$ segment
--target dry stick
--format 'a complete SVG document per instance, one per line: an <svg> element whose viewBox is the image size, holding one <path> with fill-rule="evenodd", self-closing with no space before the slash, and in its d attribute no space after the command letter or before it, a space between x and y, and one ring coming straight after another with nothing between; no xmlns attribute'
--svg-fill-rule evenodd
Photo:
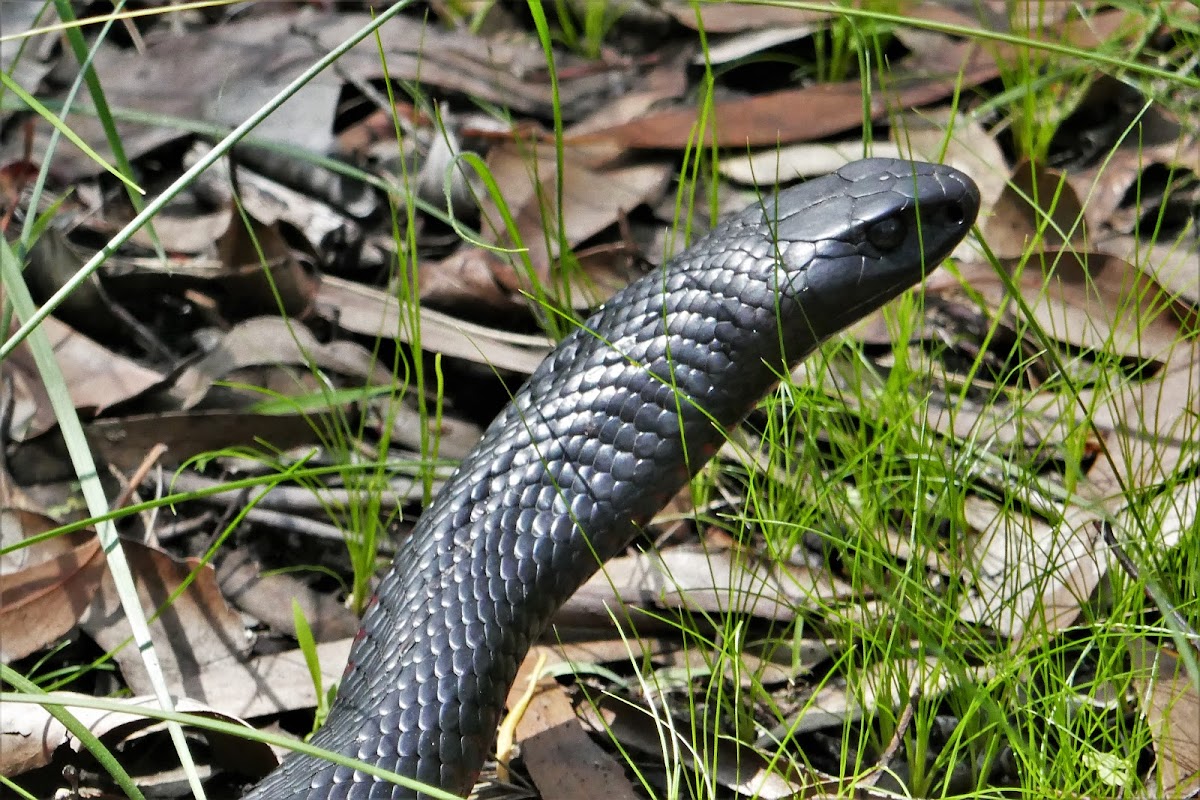
<svg viewBox="0 0 1200 800"><path fill-rule="evenodd" d="M127 505L133 494L146 478L146 476L168 450L167 446L161 442L155 444L147 453L136 470L126 483L120 494L112 505L114 511Z"/></svg>
<svg viewBox="0 0 1200 800"><path fill-rule="evenodd" d="M920 689L916 689L911 693L899 719L894 733L881 755L873 772L863 783L867 786L875 786L884 770L889 767L913 719L915 706L921 695Z"/></svg>

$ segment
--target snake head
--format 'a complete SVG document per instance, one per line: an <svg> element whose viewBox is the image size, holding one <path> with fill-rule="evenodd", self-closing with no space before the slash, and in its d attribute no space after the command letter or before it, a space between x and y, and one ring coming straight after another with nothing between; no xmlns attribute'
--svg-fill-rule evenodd
<svg viewBox="0 0 1200 800"><path fill-rule="evenodd" d="M920 281L949 255L973 225L980 207L979 189L967 175L949 166L892 159L868 159L849 164L834 173L780 192L762 203L762 220L776 249L776 283L783 299L799 305L799 314L780 314L781 318L795 318L799 326L783 338L805 351ZM790 356L804 355L788 347Z"/></svg>

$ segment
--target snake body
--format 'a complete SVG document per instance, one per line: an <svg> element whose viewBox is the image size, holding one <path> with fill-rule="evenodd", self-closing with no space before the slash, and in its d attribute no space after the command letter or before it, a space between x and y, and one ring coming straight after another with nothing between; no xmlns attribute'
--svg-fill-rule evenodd
<svg viewBox="0 0 1200 800"><path fill-rule="evenodd" d="M490 750L507 691L525 654L559 606L607 559L624 549L639 529L715 454L730 429L746 415L786 369L834 334L916 283L962 240L979 211L979 192L968 176L946 166L871 158L770 195L722 223L669 263L619 292L551 353L486 432L405 540L365 617L335 704L312 743L465 796ZM423 795L351 769L295 753L249 793L255 800L409 798Z"/></svg>

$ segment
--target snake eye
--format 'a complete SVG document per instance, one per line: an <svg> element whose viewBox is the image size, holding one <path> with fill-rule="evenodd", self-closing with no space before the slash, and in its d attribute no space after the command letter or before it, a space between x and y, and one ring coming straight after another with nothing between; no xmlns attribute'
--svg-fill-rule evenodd
<svg viewBox="0 0 1200 800"><path fill-rule="evenodd" d="M906 224L896 217L889 217L873 224L866 231L867 240L875 247L883 251L891 250L901 245L906 236Z"/></svg>

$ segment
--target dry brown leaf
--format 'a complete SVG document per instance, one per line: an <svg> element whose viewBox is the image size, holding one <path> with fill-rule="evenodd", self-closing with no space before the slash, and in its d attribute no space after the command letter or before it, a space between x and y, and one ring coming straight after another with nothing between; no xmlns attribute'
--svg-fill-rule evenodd
<svg viewBox="0 0 1200 800"><path fill-rule="evenodd" d="M374 354L358 343L344 339L321 343L305 324L279 317L258 317L241 323L225 333L209 351L182 372L161 401L182 409L194 408L202 402L216 381L223 380L267 389L276 396L291 396L308 392L317 393L329 387L311 374L313 366L326 374L343 378L356 387L395 387L396 377ZM437 453L450 458L464 456L482 434L478 426L446 411L437 418L421 418L412 393L406 393L399 403L393 393L371 401L379 412L378 420L392 420L391 444L419 451L431 438L437 442ZM247 402L265 399L263 395L248 392ZM237 405L227 398L227 405Z"/></svg>
<svg viewBox="0 0 1200 800"><path fill-rule="evenodd" d="M1112 473L1107 480L1088 475L1107 492L1117 494L1125 487L1140 488L1165 480L1184 461L1196 455L1196 413L1200 399L1200 349L1182 345L1167 367L1151 380L1134 382L1114 388L1106 387L1081 391L1079 403L1089 411L1091 420L1105 432L1107 449L1114 462L1102 461L1093 472L1103 469Z"/></svg>
<svg viewBox="0 0 1200 800"><path fill-rule="evenodd" d="M177 560L164 552L127 539L122 545L143 606L148 615L159 612L150 622L151 637L168 686L173 693L212 702L196 691L198 678L210 665L243 658L249 651L250 642L239 614L229 608L217 585L215 571L209 566L200 567ZM131 631L111 576L106 576L92 603L79 620L80 627L106 651L112 653L127 683L136 694L153 691L137 647L132 646Z"/></svg>
<svg viewBox="0 0 1200 800"><path fill-rule="evenodd" d="M310 377L310 368L315 367L325 372L354 379L357 385L393 385L394 377L369 350L352 341L336 340L326 343L319 342L305 324L275 316L247 319L224 333L211 349L187 367L176 379L170 391L181 409L192 408L201 402L215 381L229 379L232 374L254 367L300 367L300 372L292 373L291 386L279 389L286 395L301 391L300 377ZM263 387L271 384L244 379L239 381Z"/></svg>
<svg viewBox="0 0 1200 800"><path fill-rule="evenodd" d="M82 534L48 540L18 553L26 554L49 550L41 562L4 575L0 598L0 656L7 662L44 648L78 625L108 650L123 644L129 633L96 537ZM218 686L211 694L218 700L230 685L208 679L210 673L230 664L240 665L249 645L239 615L230 613L216 588L211 570L202 570L165 613L151 624L152 637L174 693L204 698L207 688ZM137 542L123 544L143 601L150 610L187 581L190 568ZM13 730L25 730L18 745L0 747L3 757L20 759L27 767L40 766L63 741L63 732L52 721L40 722L45 712L31 705L33 717L25 715L2 731L7 738ZM146 687L140 655L134 647L126 647L115 655L128 682L135 687ZM253 752L228 754L229 764L252 762L242 770L260 774L274 764L264 764ZM127 717L101 714L95 716L104 731L133 724L133 729L154 723L144 720L134 725ZM52 523L24 526L33 534ZM199 705L184 706L178 709L204 711ZM84 542L64 552L71 540ZM44 730L46 737L34 736L33 730ZM250 687L249 691L262 695L261 689Z"/></svg>
<svg viewBox="0 0 1200 800"><path fill-rule="evenodd" d="M781 647L774 646L777 642L767 645L768 658L752 652L754 644L748 641L736 654L736 659L716 656L709 649L681 645L654 661L656 665L667 667L690 676L706 676L714 673L714 663L721 668L722 675L729 685L740 685L743 689L754 691L763 686L784 686L810 673L816 665L830 658L837 646L833 640L802 639ZM638 663L626 658L625 663Z"/></svg>
<svg viewBox="0 0 1200 800"><path fill-rule="evenodd" d="M1004 30L1008 28L1009 20L1006 14L1008 7L986 2L977 3L972 0L968 2L945 2L945 0L902 0L900 5L902 14L908 18L960 26L964 28L980 28L984 30ZM1042 25L1032 24L1026 27L1035 30L1040 30L1055 20L1045 19ZM916 29L900 28L900 32L905 33ZM1043 7L1048 4L1037 4Z"/></svg>
<svg viewBox="0 0 1200 800"><path fill-rule="evenodd" d="M290 574L261 575L261 567L247 550L233 549L223 557L217 569L218 586L227 600L276 630L294 637L296 633L293 603L298 604L316 642L325 642L354 636L359 626L359 619L331 593L315 591L305 582Z"/></svg>
<svg viewBox="0 0 1200 800"><path fill-rule="evenodd" d="M1039 27L1035 20L1030 20L1030 31L1034 36L1046 41L1057 41L1073 45L1081 49L1087 50L1113 46L1118 41L1136 41L1147 35L1146 24L1155 20L1134 9L1111 8L1087 15L1071 15L1064 24ZM1036 2L1027 4L1029 9L1054 5ZM1005 47L1004 51L1010 59L1013 50Z"/></svg>
<svg viewBox="0 0 1200 800"><path fill-rule="evenodd" d="M0 703L0 774L11 777L50 764L59 747L68 747L79 753L83 745L40 705L20 703ZM110 747L164 730L166 724L140 714L142 708L159 708L158 702L152 697L143 696L118 699L114 701L129 708L127 713L84 708L67 709L94 734ZM261 775L278 764L267 744L201 729L213 750L214 757L224 768L248 775ZM244 724L241 719L227 715L188 698L180 698L174 701L174 711L203 716L226 722ZM91 700L90 696L79 694L80 700ZM58 693L70 697L74 693Z"/></svg>
<svg viewBox="0 0 1200 800"><path fill-rule="evenodd" d="M1031 648L1055 637L1078 623L1081 610L1089 600L1109 566L1108 550L1103 538L1099 521L1103 513L1091 508L1072 507L1068 509L1061 523L1063 544L1057 551L1059 555L1059 566L1048 581L1039 577L1041 595L1035 607L1035 614L1022 629L1022 635L1011 642L1012 649Z"/></svg>
<svg viewBox="0 0 1200 800"><path fill-rule="evenodd" d="M231 225L216 244L224 275L218 279L219 300L216 307L226 319L239 320L266 314L282 314L303 319L309 314L316 299L320 279L302 264L281 231L278 223L265 224L250 218L251 230L247 231L245 223Z"/></svg>
<svg viewBox="0 0 1200 800"><path fill-rule="evenodd" d="M0 556L0 574L15 573L72 552L79 546L87 543L92 538L89 533L77 531L70 534L54 536L28 543L28 541L59 528L62 523L40 511L34 504L22 506L0 506L0 549L12 549Z"/></svg>
<svg viewBox="0 0 1200 800"><path fill-rule="evenodd" d="M150 32L144 49L101 46L92 66L103 78L108 102L122 109L217 123L251 102L257 105L297 76L313 60L346 41L372 20L367 13L340 13L336 3L327 11L310 10L299 17L287 6L264 8L263 13L179 32L164 28ZM610 65L602 70L576 70L586 62L565 52L556 53L558 80L552 90L542 50L535 40L500 37L485 39L464 31L443 29L416 16L398 16L380 29L380 41L391 79L418 83L430 91L468 96L522 113L549 119L557 106L570 119L592 98L606 93L614 72L630 71L631 66ZM331 143L332 130L321 122L335 114L338 84L331 73L329 82L296 96L295 107L304 112L310 125L294 125L281 113L271 138ZM131 160L188 134L178 126L117 122L124 150ZM338 61L338 74L352 81L381 80L381 54L373 38L360 43ZM55 153L54 172L68 183L94 174L100 169L95 161L65 141ZM92 114L71 114L66 121L81 138L112 163L103 127ZM40 126L34 153L46 153L49 126Z"/></svg>
<svg viewBox="0 0 1200 800"><path fill-rule="evenodd" d="M968 398L955 398L953 402L934 397L914 411L914 422L919 426L925 427L963 442L986 442L991 452L998 455L1012 453L1012 460L1029 462L1030 455L1045 450L1049 443L1056 441L1056 425L1074 425L1074 416L1059 410L1067 407L1067 399L1060 395L1046 395L1044 404L1032 398L1027 400L1024 409L994 400L990 402L978 402Z"/></svg>
<svg viewBox="0 0 1200 800"><path fill-rule="evenodd" d="M974 544L970 553L971 572L962 577L974 590L963 602L958 614L964 621L988 626L1011 639L1015 647L1027 629L1055 631L1074 620L1102 571L1098 565L1098 529L1093 523L1096 515L1077 512L1056 525L1050 525L1033 516L976 496L968 496L964 504L964 517L973 532Z"/></svg>
<svg viewBox="0 0 1200 800"><path fill-rule="evenodd" d="M573 800L590 797L608 797L614 800L633 800L637 797L622 766L585 732L564 689L552 680L542 682L518 723L516 739L520 744L522 760L543 800Z"/></svg>
<svg viewBox="0 0 1200 800"><path fill-rule="evenodd" d="M589 702L578 705L576 713L596 734L613 739L623 746L640 752L653 759L664 759L664 739L668 740L665 751L675 754L688 768L700 770L711 779L743 796L773 800L807 796L808 789L827 783L827 777L785 761L766 757L753 748L731 737L721 736L715 746L715 752L707 752L700 760L695 757L695 749L690 734L692 721L677 717L669 721L663 718L671 710L659 708L648 711L606 694Z"/></svg>
<svg viewBox="0 0 1200 800"><path fill-rule="evenodd" d="M1071 172L1067 176L1077 195L1082 198L1087 221L1092 230L1115 227L1128 233L1149 205L1153 209L1157 204L1152 197L1138 197L1136 207L1130 194L1140 177L1152 164L1200 171L1200 155L1194 137L1186 136L1174 115L1159 102L1146 97L1136 88L1110 75L1101 75L1092 84L1080 104L1080 112L1091 110L1090 118L1119 116L1106 124L1120 124L1124 135L1116 146L1107 150L1094 166Z"/></svg>
<svg viewBox="0 0 1200 800"><path fill-rule="evenodd" d="M1194 454L1190 429L1197 367L1189 358L1157 380L1132 386L1112 403L1096 402L1084 391L1083 405L1091 411L1107 449L1074 488L1078 501L1067 506L1060 521L1053 525L975 497L968 498L965 508L971 527L981 532L972 579L978 595L968 599L961 612L965 621L985 623L1013 637L1013 647L1020 645L1026 628L1050 636L1075 623L1079 612L1111 565L1100 525L1114 515L1122 531L1144 530L1147 517L1150 530L1158 531L1154 548L1173 548L1193 523L1200 500L1200 484L1193 480L1174 486L1136 509L1143 519L1134 519L1128 493L1158 484L1172 474L1184 458ZM1067 423L1083 414L1072 400L1059 414ZM1028 628L1031 616L1037 623Z"/></svg>
<svg viewBox="0 0 1200 800"><path fill-rule="evenodd" d="M703 51L693 56L691 64L701 67L708 65L715 67L734 65L746 59L758 56L773 48L785 46L810 37L820 29L818 24L810 24L788 25L750 30L726 37L717 42L711 42Z"/></svg>
<svg viewBox="0 0 1200 800"><path fill-rule="evenodd" d="M68 551L22 569L4 572L0 595L0 661L7 663L50 647L74 628L93 601L107 575L107 567L98 540L93 537ZM4 514L16 513L6 510Z"/></svg>
<svg viewBox="0 0 1200 800"><path fill-rule="evenodd" d="M428 308L418 308L420 341L424 351L440 353L493 367L528 374L532 372L552 347L546 337L518 336L460 320ZM393 293L325 275L318 294L319 312L344 329L361 335L394 337L400 341L412 343L414 334L409 322L409 312L401 307Z"/></svg>
<svg viewBox="0 0 1200 800"><path fill-rule="evenodd" d="M533 270L541 282L549 279L551 262L558 258L560 218L566 245L572 248L613 225L637 206L658 202L672 172L666 163L619 168L602 172L591 169L576 159L574 147L564 151L561 218L557 202L557 155L553 148L528 143L496 146L488 154L488 165L512 216ZM512 241L492 198L488 197L483 202L481 228L485 242L511 248ZM514 270L503 257L495 280L512 294L528 287L528 278L522 270Z"/></svg>
<svg viewBox="0 0 1200 800"><path fill-rule="evenodd" d="M66 381L74 407L89 416L138 395L162 381L162 375L114 353L52 317L43 321L40 328L47 336ZM0 377L13 379L15 398L10 431L5 433L14 441L26 441L53 429L57 423L37 369L26 342L22 342L0 365Z"/></svg>
<svg viewBox="0 0 1200 800"><path fill-rule="evenodd" d="M365 490L349 488L301 486L286 483L269 486L265 484L255 493L256 501L249 513L259 510L268 510L295 517L327 518L338 514L339 510L362 504L366 496ZM424 499L426 486L423 477L395 473L388 479L386 486L376 485L371 489L380 493L378 510L383 514L394 512L408 502L418 502ZM170 484L172 491L181 493L206 492L205 496L195 498L195 501L225 507L230 501L221 494L229 491L227 482L217 478L211 478L183 469L173 475ZM449 467L442 467L428 486L434 497L444 484L444 479L451 471ZM449 458L462 458L457 441L452 440L448 443L444 442L438 450ZM335 532L335 541L345 542L344 530L331 525ZM419 434L416 430L408 430L407 435L417 439Z"/></svg>
<svg viewBox="0 0 1200 800"><path fill-rule="evenodd" d="M546 70L545 55L535 38L500 36L482 39L464 29L448 29L426 23L422 18L400 16L381 29L383 55L392 80L410 81L445 95L463 95L531 116L550 119L557 109L566 118L576 118L598 96L609 94L610 83L633 69L632 65L606 64L597 69L590 62L566 52L555 52L557 81L552 85ZM286 24L295 29L304 43L297 48L316 55L332 50L367 25L372 17L365 13L319 13L308 15L302 24L294 23L289 16ZM340 60L338 68L363 80L381 80L380 48L371 41L363 41Z"/></svg>
<svg viewBox="0 0 1200 800"><path fill-rule="evenodd" d="M826 137L864 124L861 81L855 80L839 84L824 84L713 104L712 114L716 145L730 147L774 146ZM957 43L938 33L936 47L924 39L908 60L892 65L889 84L872 90L870 120L886 121L890 113L933 103L961 90L990 80L1001 74L997 61L1017 61L1029 48L1017 49L1007 45L981 47L973 39ZM638 121L618 124L604 131L577 138L579 142L610 141L632 148L679 149L696 144L692 140L698 113L695 109L676 109L649 115ZM1047 26L1035 34L1049 41L1063 41L1082 47L1097 46L1122 32L1136 37L1139 18L1135 13L1116 10L1093 14L1083 23L1071 19L1063 27ZM713 131L704 130L704 144L712 144ZM742 7L730 8L726 12L744 16ZM801 24L807 20L797 17L792 24ZM797 108L805 108L805 114L795 114Z"/></svg>
<svg viewBox="0 0 1200 800"><path fill-rule="evenodd" d="M1069 245L1071 249L1082 249L1088 240L1088 233L1084 220L1082 202L1062 172L1047 168L1036 169L1026 160L1018 165L995 204L991 215L982 226L984 238L994 253L1001 258L1019 258L1033 242L1047 249L1058 249Z"/></svg>
<svg viewBox="0 0 1200 800"><path fill-rule="evenodd" d="M1178 653L1167 648L1156 647L1146 640L1130 640L1128 647L1136 676L1132 682L1138 693L1143 715L1150 729L1157 757L1154 769L1147 780L1148 793L1139 796L1147 799L1157 797L1191 797L1200 789L1200 692Z"/></svg>
<svg viewBox="0 0 1200 800"><path fill-rule="evenodd" d="M206 214L190 213L172 214L167 211L155 217L152 225L139 229L130 239L131 243L148 250L153 249L155 236L166 252L176 257L181 256L199 257L211 253L215 244L228 230L231 224L241 224L240 218L227 206Z"/></svg>
<svg viewBox="0 0 1200 800"><path fill-rule="evenodd" d="M230 211L230 218L225 225L217 214L196 217L197 230L192 233L192 246L205 243L206 236L215 244L231 225L242 225L242 215L247 216L261 225L278 225L315 262L332 255L334 263L340 263L343 248L361 224L380 212L381 201L373 188L354 177L334 174L320 166L264 146L249 148L239 144L236 172L225 159L218 161L199 176L191 190L211 204ZM212 147L198 140L184 156L184 166L191 167L210 154ZM312 247L308 243L331 243L333 247Z"/></svg>
<svg viewBox="0 0 1200 800"><path fill-rule="evenodd" d="M715 102L712 111L712 126L704 131L704 145L712 144L714 127L717 147L767 147L819 139L863 125L863 88L858 80L839 83L819 84L804 88L767 93L747 98ZM964 70L961 83L957 72L932 77L903 75L903 65L897 65L897 78L884 87L872 90L870 120L883 121L897 111L934 103L949 96L959 84L969 86L994 77L996 67L989 59L976 57ZM643 119L573 138L574 143L612 142L632 149L679 149L697 145L695 126L700 114L695 109L683 108L648 114ZM962 48L963 57L970 57L972 52ZM805 108L805 114L796 114L796 108Z"/></svg>
<svg viewBox="0 0 1200 800"><path fill-rule="evenodd" d="M425 259L419 266L421 303L448 309L460 306L476 309L481 307L499 312L517 312L528 308L528 299L508 288L521 283L510 257L484 248L463 246L442 260Z"/></svg>
<svg viewBox="0 0 1200 800"><path fill-rule="evenodd" d="M1146 537L1141 537L1139 546L1163 550L1178 547L1186 535L1195 530L1196 520L1200 518L1200 480L1192 479L1170 487L1152 500L1138 508L1127 506L1116 513L1116 526L1119 531L1130 532L1153 531L1153 539L1147 541Z"/></svg>
<svg viewBox="0 0 1200 800"><path fill-rule="evenodd" d="M196 454L238 446L257 446L261 440L282 451L301 445L319 443L319 434L313 429L313 415L282 415L216 411L192 411L97 420L85 426L89 445L97 460L127 471L135 470L157 444L167 445L166 463L177 464ZM73 478L74 473L59 432L54 429L17 447L10 462L14 478L23 485L44 483Z"/></svg>
<svg viewBox="0 0 1200 800"><path fill-rule="evenodd" d="M244 718L248 718L312 708L316 705L316 690L303 652L297 648L279 653L256 657L247 661L239 658L213 662L191 680L188 689L192 696L205 698L211 706ZM317 644L316 651L321 671L322 691L339 680L343 676L353 638L345 638Z"/></svg>
<svg viewBox="0 0 1200 800"><path fill-rule="evenodd" d="M984 666L960 671L947 669L939 659L933 656L922 658L875 663L855 672L849 679L832 681L821 687L802 703L797 718L789 721L787 730L797 733L843 725L847 721L856 721L872 714L880 707L899 709L915 694L926 698L935 697L967 682L988 680L995 668Z"/></svg>
<svg viewBox="0 0 1200 800"><path fill-rule="evenodd" d="M1029 260L1005 259L1004 266L1012 273L1019 269L1016 282L1035 321L1050 338L1081 348L1119 356L1166 361L1177 346L1200 330L1200 316L1192 306L1176 299L1144 273L1115 256L1057 250ZM959 272L966 283L995 309L1017 315L1019 308L1009 300L1006 288L989 264L964 265ZM926 288L937 289L931 282Z"/></svg>
<svg viewBox="0 0 1200 800"><path fill-rule="evenodd" d="M1173 241L1147 242L1139 238L1130 236L1116 236L1096 245L1099 251L1121 258L1133 264L1166 289L1169 294L1193 305L1200 304L1200 283L1197 279L1197 265L1200 261L1194 230L1189 228Z"/></svg>
<svg viewBox="0 0 1200 800"><path fill-rule="evenodd" d="M1176 347L1200 330L1200 321L1196 309L1173 298L1149 277L1126 262L1111 256L1063 253L1049 274L1042 273L1044 291L1039 291L1036 267L1029 276L1022 275L1021 283L1038 322L1052 337L1074 345L1117 355L1165 361Z"/></svg>
<svg viewBox="0 0 1200 800"><path fill-rule="evenodd" d="M572 620L591 619L598 623L609 618L610 609L656 607L683 608L711 613L751 614L768 619L789 621L795 618L797 604L809 604L817 597L829 599L829 583L802 569L779 578L770 567L757 562L744 561L728 550L679 546L651 554L646 553L611 559L563 607ZM638 627L641 633L642 622L639 616Z"/></svg>
<svg viewBox="0 0 1200 800"><path fill-rule="evenodd" d="M709 34L733 33L751 30L787 26L802 26L825 21L836 17L837 11L811 10L775 6L720 3L695 4L684 0L668 0L662 8L679 23L694 30L703 30Z"/></svg>

